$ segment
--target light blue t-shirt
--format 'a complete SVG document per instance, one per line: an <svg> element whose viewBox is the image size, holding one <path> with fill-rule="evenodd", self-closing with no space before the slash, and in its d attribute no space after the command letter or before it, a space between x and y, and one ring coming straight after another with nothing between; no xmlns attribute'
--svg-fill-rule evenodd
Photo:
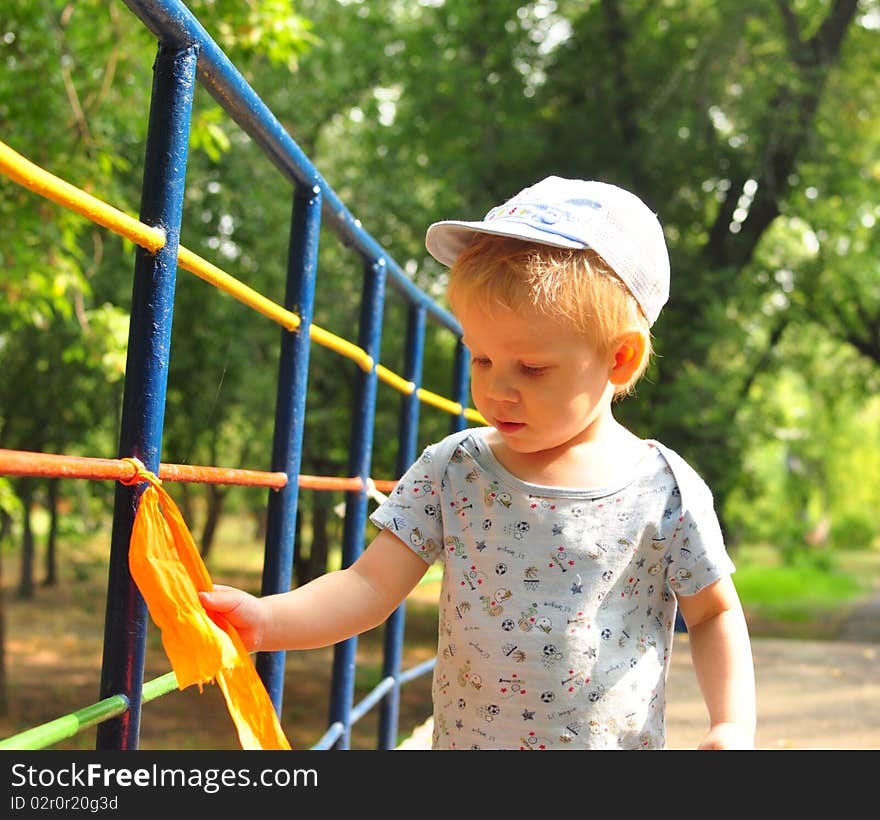
<svg viewBox="0 0 880 820"><path fill-rule="evenodd" d="M539 486L520 481L497 462L480 428L463 431L427 448L399 482L393 494L370 517L377 526L389 529L429 563L445 563L440 598L438 656L433 679L434 749L575 749L598 748L652 749L665 748L665 691L678 595L690 595L732 572L708 486L679 456L656 442L646 441L644 455L628 478L615 487L577 489Z"/></svg>

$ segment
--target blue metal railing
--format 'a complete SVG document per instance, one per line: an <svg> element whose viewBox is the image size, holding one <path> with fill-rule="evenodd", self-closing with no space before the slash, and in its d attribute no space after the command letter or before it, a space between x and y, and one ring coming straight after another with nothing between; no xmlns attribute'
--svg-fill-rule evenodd
<svg viewBox="0 0 880 820"><path fill-rule="evenodd" d="M282 330L272 463L272 469L282 470L289 476L298 475L300 470L310 346L309 333L313 309L319 242L321 196L319 189L306 190L299 186L294 198L285 307L297 313L302 321L298 333ZM262 594L272 594L290 589L298 495L296 482L289 482L279 493L269 493L266 544L262 582ZM276 652L258 654L257 668L277 712L281 711L285 654Z"/></svg>
<svg viewBox="0 0 880 820"><path fill-rule="evenodd" d="M154 80L148 130L140 217L142 222L164 229L167 243L153 255L138 247L135 265L125 384L120 432L120 454L138 457L150 471L158 471L164 416L179 238L198 47L194 43L173 51L161 43L154 67ZM123 693L131 705L123 715L100 724L97 734L97 748L135 748L138 739L147 620L147 607L128 571L128 551L138 499L141 490L117 484L111 545L100 698Z"/></svg>
<svg viewBox="0 0 880 820"><path fill-rule="evenodd" d="M165 230L169 242L154 256L139 250L135 266L128 358L119 456L137 456L153 471L159 468L176 266L194 83L200 83L294 185L285 307L298 314L303 322L296 332L282 330L271 470L296 476L300 468L309 360L309 330L314 296L321 219L341 241L356 251L364 262L364 279L358 343L375 362L379 359L386 282L397 290L409 304L404 377L420 387L426 323L428 318L452 331L458 339L453 376L453 400L465 407L468 389L467 361L456 319L418 288L353 216L191 12L179 0L123 0L158 40L145 163L141 221ZM120 485L116 492L101 689L102 698L121 694L131 703L127 712L104 722L98 729L97 749L135 749L138 741L147 610L127 571L127 553L139 490ZM402 605L387 622L382 681L356 707L353 703L356 637L335 646L328 730L313 749L349 749L351 726L371 709L380 704L378 748L389 749L396 744L400 685L433 669L433 659L409 670L401 671L405 610ZM263 595L287 590L291 583L298 484L291 480L283 490L270 493L262 586ZM359 372L352 427L349 475L361 477L366 487L371 461L377 378L375 368ZM342 563L347 566L357 558L364 546L367 505L366 490L347 493ZM399 428L398 475L416 456L419 402L416 392L403 396ZM260 653L256 665L278 713L282 707L285 652ZM452 430L464 428L465 417L453 416Z"/></svg>

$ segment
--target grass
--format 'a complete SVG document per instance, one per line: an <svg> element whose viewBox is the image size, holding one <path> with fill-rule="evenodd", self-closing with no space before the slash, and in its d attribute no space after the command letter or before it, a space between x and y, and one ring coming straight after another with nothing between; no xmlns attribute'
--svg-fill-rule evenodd
<svg viewBox="0 0 880 820"><path fill-rule="evenodd" d="M777 551L765 547L742 547L734 555L737 568L734 580L754 634L822 638L834 637L834 633L853 605L880 588L880 551L868 550L822 554L820 560L803 559L792 563L783 563Z"/></svg>

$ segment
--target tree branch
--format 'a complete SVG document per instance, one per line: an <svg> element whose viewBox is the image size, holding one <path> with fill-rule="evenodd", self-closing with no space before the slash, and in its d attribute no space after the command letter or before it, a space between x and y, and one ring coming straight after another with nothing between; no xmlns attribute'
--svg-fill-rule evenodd
<svg viewBox="0 0 880 820"><path fill-rule="evenodd" d="M115 37L115 43L109 54L103 73L102 82L100 88L85 99L83 106L84 110L91 111L97 109L112 89L121 48L121 44L124 40L120 23L120 14L117 6L111 4L108 8Z"/></svg>
<svg viewBox="0 0 880 820"><path fill-rule="evenodd" d="M829 65L838 59L845 34L856 13L860 0L835 0L829 13L812 38L808 41L807 45L813 53L813 58L816 65Z"/></svg>
<svg viewBox="0 0 880 820"><path fill-rule="evenodd" d="M94 146L94 141L89 126L79 99L78 93L72 77L69 64L62 59L60 71L65 89L71 109L73 123L79 133L87 153L91 152ZM63 57L72 57L68 48L64 29L68 24L74 7L71 2L62 11L58 21L49 10L49 15L53 31L59 43Z"/></svg>
<svg viewBox="0 0 880 820"><path fill-rule="evenodd" d="M622 17L618 0L602 0L602 7L607 27L607 38L615 69L614 78L614 86L617 91L615 111L622 138L626 145L633 145L637 143L640 135L638 127L631 113L637 108L633 103L634 97L630 81L632 73L629 69L626 50L627 30Z"/></svg>
<svg viewBox="0 0 880 820"><path fill-rule="evenodd" d="M783 23L783 28L786 39L789 52L794 62L800 64L802 58L803 48L803 43L800 34L797 18L788 3L784 0L776 0L776 5Z"/></svg>
<svg viewBox="0 0 880 820"><path fill-rule="evenodd" d="M859 301L855 301L862 324L859 328L846 316L838 303L830 300L825 302L825 311L817 310L815 300L808 300L802 309L809 318L827 330L832 336L850 345L880 367L880 314L869 316ZM829 322L829 312L836 322L836 326Z"/></svg>
<svg viewBox="0 0 880 820"><path fill-rule="evenodd" d="M792 317L786 312L781 314L779 319L772 329L766 346L741 385L739 396L743 399L747 396L757 377L768 364L776 347L781 339L784 332L790 323Z"/></svg>
<svg viewBox="0 0 880 820"><path fill-rule="evenodd" d="M794 15L784 0L778 0L777 6L780 11L796 70L782 81L769 107L776 112L775 125L769 135L759 173L756 177L758 188L750 210L738 234L731 234L728 229L730 218L738 191L732 186L710 232L711 241L705 249L709 260L715 264L743 266L750 260L761 237L780 212L779 202L790 186L789 180L801 150L809 135L829 71L838 60L843 39L858 7L858 0L835 0L830 11L816 33L804 47L799 36Z"/></svg>

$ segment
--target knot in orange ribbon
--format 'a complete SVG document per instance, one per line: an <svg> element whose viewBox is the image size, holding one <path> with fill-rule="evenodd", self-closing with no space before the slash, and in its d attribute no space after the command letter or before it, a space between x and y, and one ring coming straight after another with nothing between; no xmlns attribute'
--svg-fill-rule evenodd
<svg viewBox="0 0 880 820"><path fill-rule="evenodd" d="M133 467L134 471L133 475L129 478L123 478L117 479L124 485L131 486L146 481L155 486L161 485L162 481L153 473L147 470L145 466L141 460L135 457L126 457L119 460L129 464Z"/></svg>

